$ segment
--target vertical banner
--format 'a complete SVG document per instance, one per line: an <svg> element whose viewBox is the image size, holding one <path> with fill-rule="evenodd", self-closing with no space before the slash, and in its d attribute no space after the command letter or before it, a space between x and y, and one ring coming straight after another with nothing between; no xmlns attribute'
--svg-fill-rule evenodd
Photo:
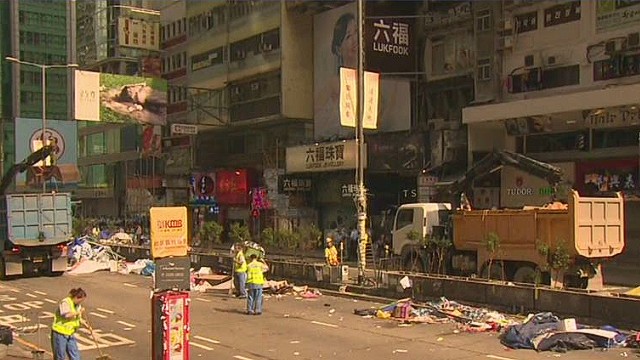
<svg viewBox="0 0 640 360"><path fill-rule="evenodd" d="M188 244L188 220L186 207L152 207L150 210L151 236L151 252L152 258L159 258L171 256L187 256Z"/></svg>
<svg viewBox="0 0 640 360"><path fill-rule="evenodd" d="M363 127L366 129L377 129L378 114L379 106L379 88L380 74L372 72L364 72L364 86L365 90L363 116Z"/></svg>
<svg viewBox="0 0 640 360"><path fill-rule="evenodd" d="M75 91L74 108L76 120L95 121L100 121L100 73L86 71L76 70L74 79Z"/></svg>
<svg viewBox="0 0 640 360"><path fill-rule="evenodd" d="M342 126L352 127L356 126L357 84L357 75L355 69L340 67L340 122Z"/></svg>

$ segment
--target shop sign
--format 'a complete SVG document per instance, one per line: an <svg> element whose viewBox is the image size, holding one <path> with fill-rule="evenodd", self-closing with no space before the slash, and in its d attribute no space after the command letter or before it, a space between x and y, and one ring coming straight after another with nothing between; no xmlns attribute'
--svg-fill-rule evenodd
<svg viewBox="0 0 640 360"><path fill-rule="evenodd" d="M356 165L357 146L355 140L321 144L305 146L290 147L286 149L286 169L288 173L303 172L313 172L343 170L354 169ZM366 153L364 163L366 166Z"/></svg>
<svg viewBox="0 0 640 360"><path fill-rule="evenodd" d="M471 16L471 2L465 1L461 1L453 6L446 12L430 12L426 13L425 20L425 26L435 26L451 24L468 18Z"/></svg>
<svg viewBox="0 0 640 360"><path fill-rule="evenodd" d="M309 178L297 178L281 177L281 188L283 192L295 192L302 191L306 192L311 191L312 185L312 180Z"/></svg>
<svg viewBox="0 0 640 360"><path fill-rule="evenodd" d="M418 196L418 190L416 189L403 189L399 191L399 196L402 201L414 201Z"/></svg>
<svg viewBox="0 0 640 360"><path fill-rule="evenodd" d="M366 59L367 70L379 72L407 72L414 71L415 61L415 52L414 23L413 19L398 17L399 18L377 17L373 16L366 19L365 39L367 48L367 61Z"/></svg>
<svg viewBox="0 0 640 360"><path fill-rule="evenodd" d="M569 2L560 4L551 7L544 10L544 26L548 27L562 24L575 21L580 20L581 14L580 1L573 1Z"/></svg>
<svg viewBox="0 0 640 360"><path fill-rule="evenodd" d="M558 200L566 200L566 191L563 184L555 189L544 179L532 175L519 169L508 166L504 166L501 171L500 205L509 208L520 208L524 206L541 206L549 202L554 194ZM575 165L571 162L565 163L556 163L552 164L562 170L563 177L567 182L572 183L575 178Z"/></svg>
<svg viewBox="0 0 640 360"><path fill-rule="evenodd" d="M249 204L249 175L246 169L241 169L233 171L222 170L216 172L216 198L219 204L228 205L245 205Z"/></svg>
<svg viewBox="0 0 640 360"><path fill-rule="evenodd" d="M621 127L624 126L637 125L640 121L640 109L624 108L626 109L615 109L596 112L591 111L587 113L584 119L585 126L595 128Z"/></svg>
<svg viewBox="0 0 640 360"><path fill-rule="evenodd" d="M522 33L532 31L538 29L538 18L537 20L538 15L537 11L533 11L525 14L517 15L515 17L516 33Z"/></svg>
<svg viewBox="0 0 640 360"><path fill-rule="evenodd" d="M358 185L356 184L345 184L341 186L341 193L343 198L353 198L357 196L358 194Z"/></svg>
<svg viewBox="0 0 640 360"><path fill-rule="evenodd" d="M171 125L171 134L174 135L197 135L198 131L198 129L197 125L187 124L180 124L176 123Z"/></svg>
<svg viewBox="0 0 640 360"><path fill-rule="evenodd" d="M186 256L188 245L188 228L187 207L152 207L150 210L151 238L151 254L153 258L160 258L172 256Z"/></svg>
<svg viewBox="0 0 640 360"><path fill-rule="evenodd" d="M608 31L636 24L640 22L640 2L631 0L598 0L596 3L596 28L597 32Z"/></svg>

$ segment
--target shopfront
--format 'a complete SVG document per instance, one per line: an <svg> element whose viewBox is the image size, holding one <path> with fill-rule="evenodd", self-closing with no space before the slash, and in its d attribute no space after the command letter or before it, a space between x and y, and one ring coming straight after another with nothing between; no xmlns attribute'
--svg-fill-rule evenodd
<svg viewBox="0 0 640 360"><path fill-rule="evenodd" d="M284 178L295 179L303 179L305 184L311 184L310 195L311 202L317 213L317 224L318 228L325 230L343 226L349 229L355 222L355 205L351 193L354 189L357 148L355 140L346 140L337 142L319 143L303 146L290 147L286 149L286 174Z"/></svg>

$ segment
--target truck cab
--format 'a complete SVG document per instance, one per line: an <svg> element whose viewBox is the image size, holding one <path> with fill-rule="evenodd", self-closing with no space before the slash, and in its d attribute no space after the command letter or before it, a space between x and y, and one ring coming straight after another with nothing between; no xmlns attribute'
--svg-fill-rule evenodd
<svg viewBox="0 0 640 360"><path fill-rule="evenodd" d="M396 255L407 256L419 246L419 243L408 239L408 234L412 231L416 231L422 239L427 234L432 235L438 228L442 229L448 220L451 213L452 208L450 203L414 203L401 205L397 210L394 221L392 232L393 253Z"/></svg>

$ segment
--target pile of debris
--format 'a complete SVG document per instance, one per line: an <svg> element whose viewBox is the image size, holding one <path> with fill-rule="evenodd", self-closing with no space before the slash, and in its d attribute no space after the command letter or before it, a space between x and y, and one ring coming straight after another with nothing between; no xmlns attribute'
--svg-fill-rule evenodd
<svg viewBox="0 0 640 360"><path fill-rule="evenodd" d="M566 352L572 350L623 347L637 343L637 335L628 334L610 326L606 326L599 328L590 328L584 325L577 324L575 318L561 319L549 312L528 315L522 323L508 327L501 337L501 344L513 349L533 349L537 351L547 351Z"/></svg>
<svg viewBox="0 0 640 360"><path fill-rule="evenodd" d="M92 273L98 271L119 271L124 265L124 257L116 253L108 246L93 241L90 237L85 236L76 239L68 244L69 267L67 273L73 275Z"/></svg>
<svg viewBox="0 0 640 360"><path fill-rule="evenodd" d="M379 308L353 310L356 315L368 317L375 317L381 319L391 319L406 323L424 323L428 324L441 323L455 323L459 330L470 332L499 331L505 327L516 323L515 320L495 311L463 305L454 301L450 301L443 297L437 301L420 304L413 302L410 298L402 299Z"/></svg>

